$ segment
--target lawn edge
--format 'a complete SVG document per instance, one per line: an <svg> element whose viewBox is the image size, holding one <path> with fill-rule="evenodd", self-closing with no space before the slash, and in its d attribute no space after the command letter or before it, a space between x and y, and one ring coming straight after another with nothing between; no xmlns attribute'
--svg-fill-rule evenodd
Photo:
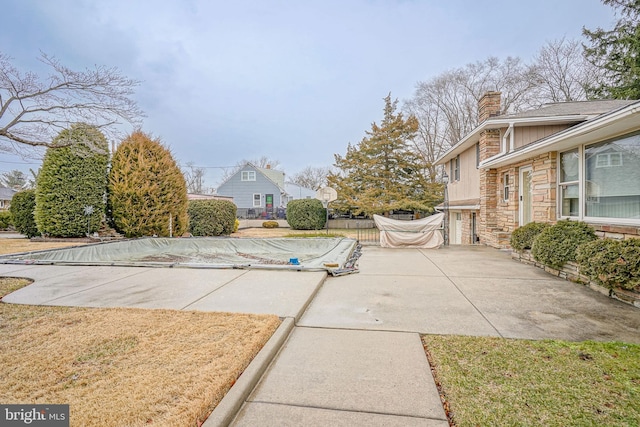
<svg viewBox="0 0 640 427"><path fill-rule="evenodd" d="M281 324L265 345L251 362L228 392L212 412L205 422L203 423L202 427L211 427L229 425L236 416L272 361L275 357L295 326L295 319L287 317L283 319Z"/></svg>

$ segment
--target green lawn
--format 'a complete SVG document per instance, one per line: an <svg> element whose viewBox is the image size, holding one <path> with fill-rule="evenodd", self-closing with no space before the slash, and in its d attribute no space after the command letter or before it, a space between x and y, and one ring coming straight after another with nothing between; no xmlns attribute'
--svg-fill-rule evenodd
<svg viewBox="0 0 640 427"><path fill-rule="evenodd" d="M456 426L640 426L640 345L612 342L603 343L590 341L577 343L551 340L537 341L451 336L423 336L423 342L451 419Z"/></svg>

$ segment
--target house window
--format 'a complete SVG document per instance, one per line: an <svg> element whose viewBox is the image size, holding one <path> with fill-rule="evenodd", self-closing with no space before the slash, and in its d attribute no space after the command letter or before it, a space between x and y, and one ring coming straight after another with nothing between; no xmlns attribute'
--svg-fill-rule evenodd
<svg viewBox="0 0 640 427"><path fill-rule="evenodd" d="M593 144L585 145L571 151L560 153L560 193L561 203L560 214L564 217L577 217L587 220L591 219L595 221L605 219L609 221L622 220L626 223L640 224L640 132L615 139Z"/></svg>
<svg viewBox="0 0 640 427"><path fill-rule="evenodd" d="M480 144L478 143L477 142L475 146L476 160L476 168L479 168L480 158Z"/></svg>
<svg viewBox="0 0 640 427"><path fill-rule="evenodd" d="M242 171L241 177L241 181L256 181L256 172L254 171Z"/></svg>
<svg viewBox="0 0 640 427"><path fill-rule="evenodd" d="M584 171L585 175L584 196L585 217L608 218L624 218L640 220L640 133L615 140L584 146Z"/></svg>
<svg viewBox="0 0 640 427"><path fill-rule="evenodd" d="M617 153L609 153L597 154L596 157L595 168L611 167L622 166L622 153Z"/></svg>
<svg viewBox="0 0 640 427"><path fill-rule="evenodd" d="M253 194L253 206L256 207L261 207L261 194Z"/></svg>
<svg viewBox="0 0 640 427"><path fill-rule="evenodd" d="M574 149L560 154L560 188L561 210L561 216L579 216L579 149Z"/></svg>
<svg viewBox="0 0 640 427"><path fill-rule="evenodd" d="M509 173L504 173L503 176L503 200L507 203L509 199L510 183L510 177Z"/></svg>
<svg viewBox="0 0 640 427"><path fill-rule="evenodd" d="M459 181L460 179L460 156L459 154L456 158L452 160L452 175L451 173L452 178L450 178L454 181Z"/></svg>

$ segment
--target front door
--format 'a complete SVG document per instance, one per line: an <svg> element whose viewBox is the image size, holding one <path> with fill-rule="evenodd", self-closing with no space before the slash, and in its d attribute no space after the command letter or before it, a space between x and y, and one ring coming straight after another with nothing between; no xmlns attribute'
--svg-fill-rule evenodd
<svg viewBox="0 0 640 427"><path fill-rule="evenodd" d="M532 204L533 200L532 193L532 167L525 167L520 169L519 174L519 226L522 226L532 222Z"/></svg>
<svg viewBox="0 0 640 427"><path fill-rule="evenodd" d="M273 201L274 195L272 194L266 194L265 197L265 206L268 219L273 217L274 210Z"/></svg>

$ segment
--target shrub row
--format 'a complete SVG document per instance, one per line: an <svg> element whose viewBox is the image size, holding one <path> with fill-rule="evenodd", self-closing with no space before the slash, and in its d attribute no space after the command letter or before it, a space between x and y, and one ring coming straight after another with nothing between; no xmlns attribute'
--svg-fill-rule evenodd
<svg viewBox="0 0 640 427"><path fill-rule="evenodd" d="M576 262L579 266L580 272L594 282L608 288L619 287L630 290L640 288L640 239L615 240L611 239L598 239L593 228L586 223L567 220L562 220L552 226L533 222L515 230L511 238L511 246L518 251L530 248L534 258L543 264L556 269L560 269L569 261Z"/></svg>
<svg viewBox="0 0 640 427"><path fill-rule="evenodd" d="M12 214L8 211L0 211L0 230L4 230L8 228L12 225L13 225Z"/></svg>

